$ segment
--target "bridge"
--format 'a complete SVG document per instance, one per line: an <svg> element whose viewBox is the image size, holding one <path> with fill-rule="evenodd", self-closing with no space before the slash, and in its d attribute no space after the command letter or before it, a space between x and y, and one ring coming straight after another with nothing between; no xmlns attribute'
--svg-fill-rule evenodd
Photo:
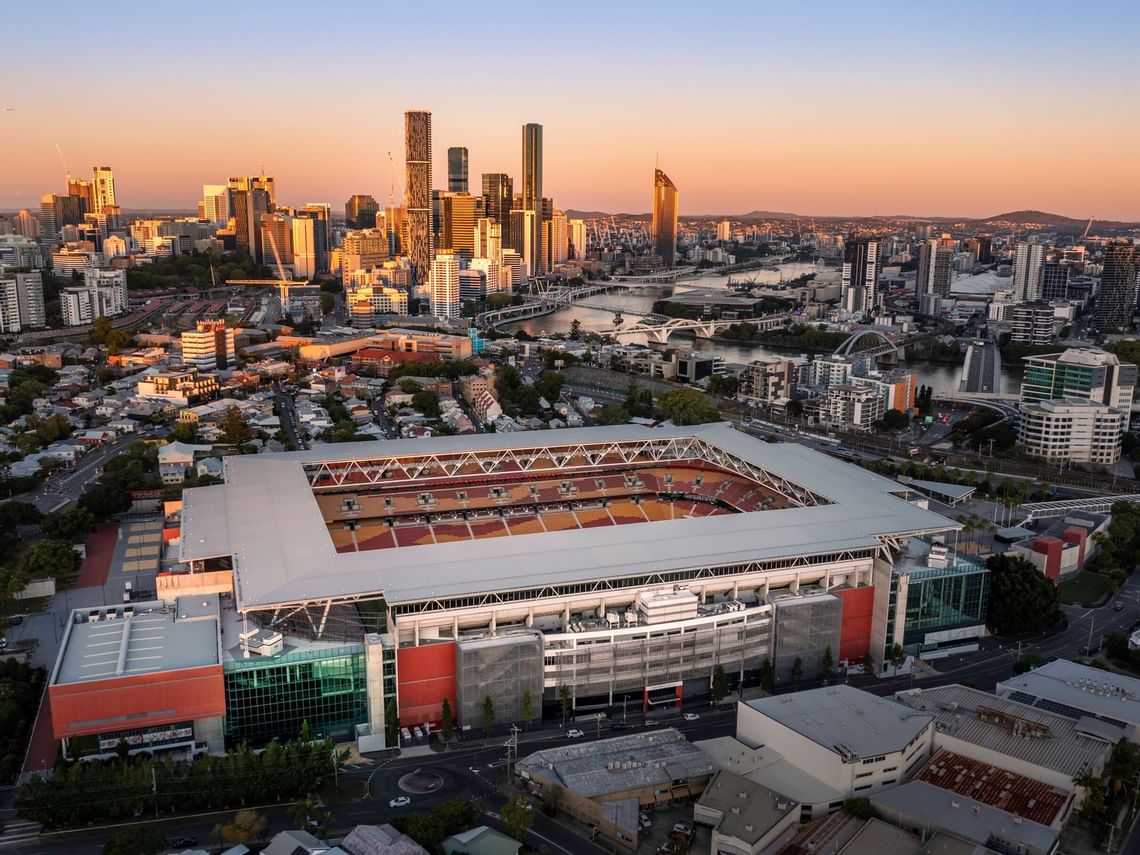
<svg viewBox="0 0 1140 855"><path fill-rule="evenodd" d="M617 275L612 277L613 282L664 283L673 282L693 276L697 273L698 268L694 266L675 268L648 274L626 275Z"/></svg>
<svg viewBox="0 0 1140 855"><path fill-rule="evenodd" d="M874 358L898 351L899 345L878 328L868 327L863 327L857 329L842 343L832 353L837 356L856 356ZM869 339L875 342L869 346L858 346Z"/></svg>
<svg viewBox="0 0 1140 855"><path fill-rule="evenodd" d="M542 279L531 280L530 286L532 293L522 305L484 312L477 316L476 322L479 327L486 329L497 328L500 324L524 320L548 314L566 306L600 294L618 290L631 291L659 287L661 282L652 278L624 277L618 280L591 283L575 287L554 284ZM607 305L606 310L618 311Z"/></svg>
<svg viewBox="0 0 1140 855"><path fill-rule="evenodd" d="M745 324L764 330L785 326L793 317L791 312L771 314L755 318L723 320L696 320L681 318L670 318L666 319L661 316L651 315L629 326L614 330L611 334L619 339L634 335L645 335L649 340L664 345L672 334L685 331L693 331L698 338L712 338L717 332L736 325Z"/></svg>

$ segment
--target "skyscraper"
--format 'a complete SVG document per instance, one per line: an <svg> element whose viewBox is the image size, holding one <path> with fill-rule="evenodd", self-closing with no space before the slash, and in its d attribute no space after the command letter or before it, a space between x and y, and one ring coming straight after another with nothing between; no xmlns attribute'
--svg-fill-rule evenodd
<svg viewBox="0 0 1140 855"><path fill-rule="evenodd" d="M666 174L660 169L655 169L654 180L651 233L654 254L659 256L666 267L674 266L676 255L676 245L678 214L678 192L676 187Z"/></svg>
<svg viewBox="0 0 1140 855"><path fill-rule="evenodd" d="M470 259L474 254L474 228L478 217L477 204L482 200L467 193L441 193L441 224L439 248L463 254Z"/></svg>
<svg viewBox="0 0 1140 855"><path fill-rule="evenodd" d="M359 229L374 228L376 224L376 217L380 209L376 199L372 196L367 194L353 194L345 204L346 226L351 229Z"/></svg>
<svg viewBox="0 0 1140 855"><path fill-rule="evenodd" d="M262 186L256 186L251 179L240 177L229 179L229 199L230 213L234 221L235 235L235 242L239 250L245 252L258 263L264 263L266 259L262 243L261 218L272 208L269 192Z"/></svg>
<svg viewBox="0 0 1140 855"><path fill-rule="evenodd" d="M1041 299L1048 301L1063 300L1068 299L1068 287L1070 268L1068 264L1052 262L1044 265L1042 269L1041 286Z"/></svg>
<svg viewBox="0 0 1140 855"><path fill-rule="evenodd" d="M844 308L848 313L857 314L873 311L880 303L877 288L881 262L881 249L880 242L868 237L857 237L852 233L845 245L841 284L841 290Z"/></svg>
<svg viewBox="0 0 1140 855"><path fill-rule="evenodd" d="M69 196L80 197L83 209L83 213L98 213L95 207L94 190L92 183L82 179L72 178L68 178L67 183L67 192Z"/></svg>
<svg viewBox="0 0 1140 855"><path fill-rule="evenodd" d="M449 251L442 251L431 261L430 276L430 298L431 314L436 317L459 318L461 313L461 303L459 293L459 258Z"/></svg>
<svg viewBox="0 0 1140 855"><path fill-rule="evenodd" d="M542 228L541 203L543 191L542 182L543 149L542 138L542 124L528 123L522 127L522 209L536 213L530 224L530 234L527 241L532 250L528 275L532 276L539 275L544 269L541 251L542 241ZM517 245L519 240L512 234L512 240Z"/></svg>
<svg viewBox="0 0 1140 855"><path fill-rule="evenodd" d="M469 193L468 168L468 149L464 147L450 147L447 151L448 173L448 191L455 193Z"/></svg>
<svg viewBox="0 0 1140 855"><path fill-rule="evenodd" d="M509 175L498 173L483 173L482 178L482 188L484 215L496 221L501 226L501 237L504 246L511 246L510 215L513 205L513 182Z"/></svg>
<svg viewBox="0 0 1140 855"><path fill-rule="evenodd" d="M94 208L93 213L103 213L105 209L117 206L114 181L112 170L109 166L98 166L93 168L93 186Z"/></svg>
<svg viewBox="0 0 1140 855"><path fill-rule="evenodd" d="M1113 242L1106 247L1099 289L1097 293L1094 314L1094 325L1098 330L1127 328L1136 309L1140 270L1140 249L1128 242Z"/></svg>
<svg viewBox="0 0 1140 855"><path fill-rule="evenodd" d="M229 198L229 193L226 185L218 185L208 184L203 186L203 199L202 214L204 219L217 223L226 223L230 217Z"/></svg>
<svg viewBox="0 0 1140 855"><path fill-rule="evenodd" d="M515 209L510 212L510 230L512 241L509 248L515 250L522 260L524 280L535 274L531 273L536 269L537 246L532 242L535 236L534 225L538 218L537 214L534 210Z"/></svg>
<svg viewBox="0 0 1140 855"><path fill-rule="evenodd" d="M427 111L406 111L405 116L405 152L406 168L405 201L408 243L406 251L414 270L414 286L416 293L422 295L428 288L433 253L432 234L431 163L431 113Z"/></svg>
<svg viewBox="0 0 1140 855"><path fill-rule="evenodd" d="M1036 301L1041 295L1042 272L1045 258L1045 247L1042 243L1021 241L1016 247L1011 286L1016 299L1020 301Z"/></svg>
<svg viewBox="0 0 1140 855"><path fill-rule="evenodd" d="M587 245L587 228L584 220L580 219L571 219L569 222L570 242L572 249L572 257L577 260L585 259Z"/></svg>
<svg viewBox="0 0 1140 855"><path fill-rule="evenodd" d="M930 238L921 245L918 263L916 283L916 292L920 300L925 295L948 297L951 291L952 265L957 243L946 234L939 238Z"/></svg>

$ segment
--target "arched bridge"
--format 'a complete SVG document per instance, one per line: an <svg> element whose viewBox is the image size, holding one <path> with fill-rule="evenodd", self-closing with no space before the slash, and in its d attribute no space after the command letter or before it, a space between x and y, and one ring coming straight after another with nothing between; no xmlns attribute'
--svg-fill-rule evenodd
<svg viewBox="0 0 1140 855"><path fill-rule="evenodd" d="M792 313L784 312L746 319L716 320L696 320L680 318L665 319L660 316L649 316L629 326L618 329L609 334L621 339L632 335L645 335L649 340L664 345L673 333L692 330L698 338L712 338L715 333L735 325L747 324L763 330L784 326L792 319Z"/></svg>
<svg viewBox="0 0 1140 855"><path fill-rule="evenodd" d="M843 356L880 357L899 350L899 345L880 330L871 328L862 328L856 330L842 343L835 349L834 355Z"/></svg>

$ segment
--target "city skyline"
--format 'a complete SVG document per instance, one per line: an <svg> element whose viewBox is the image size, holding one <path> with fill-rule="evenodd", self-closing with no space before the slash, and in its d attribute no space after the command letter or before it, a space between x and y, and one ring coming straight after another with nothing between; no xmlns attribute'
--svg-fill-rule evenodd
<svg viewBox="0 0 1140 855"><path fill-rule="evenodd" d="M806 9L739 9L732 22L710 22L717 37L680 46L657 87L646 86L646 68L656 45L675 38L691 8L665 4L655 16L644 3L605 9L606 28L569 27L545 34L549 70L511 91L486 90L476 111L455 80L462 54L436 62L414 77L362 92L354 88L371 73L365 51L336 57L337 77L273 83L312 48L312 9L291 4L226 7L208 2L195 17L157 8L142 18L76 5L68 20L133 69L123 109L112 109L107 100L75 98L75 85L86 74L82 52L42 62L53 20L46 9L26 4L11 11L13 30L27 35L9 49L14 66L48 68L5 96L0 117L0 209L31 208L43 192L65 192L63 159L74 176L106 163L115 169L119 202L125 209L191 209L203 185L264 169L279 179L284 204L342 200L366 192L384 204L392 183L401 196L402 113L415 107L433 112L437 148L467 147L471 174L506 173L519 182L518 127L529 120L544 125L544 194L568 209L639 213L650 210L643 176L656 160L686 194L684 215L740 214L756 209L814 215L989 216L1006 210L1036 209L1082 218L1140 220L1140 168L1129 153L1140 146L1140 123L1125 109L1135 69L1129 46L1140 27L1140 8L1108 2L1084 6L1079 16L1060 3L1005 7L964 4L954 20L941 9L880 3L874 15L829 2ZM507 4L492 16L458 4L438 7L459 44L525 38L528 19L521 6ZM416 10L347 4L341 18L362 32L374 25L401 32ZM244 30L271 47L223 65L203 62L201 46ZM323 132L319 117L348 95L353 106ZM413 48L395 43L384 46L397 69ZM435 159L431 186L446 189L446 161ZM260 93L254 110L232 85ZM587 3L578 21L598 19ZM294 128L288 121L300 114L313 119ZM234 93L200 100L194 92Z"/></svg>

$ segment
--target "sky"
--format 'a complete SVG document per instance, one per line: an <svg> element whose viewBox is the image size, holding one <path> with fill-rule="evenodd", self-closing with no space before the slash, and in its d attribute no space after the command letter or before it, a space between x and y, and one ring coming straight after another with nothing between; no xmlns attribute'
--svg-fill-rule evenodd
<svg viewBox="0 0 1140 855"><path fill-rule="evenodd" d="M0 210L37 206L40 193L65 191L64 170L89 179L92 165L112 165L122 207L193 210L203 185L263 170L275 177L279 203L329 202L338 210L351 193L370 193L385 205L394 184L397 202L403 187L403 115L406 109L432 110L434 186L446 189L446 148L468 147L473 190L482 171L520 175L522 124L544 125L544 193L564 209L642 212L649 210L655 162L679 187L681 215L739 214L758 209L814 215L986 216L1024 208L1082 217L1140 220L1140 2L829 2L574 2L412 3L210 0L189 5L59 1L15 4L5 10L7 85L0 89Z"/></svg>

